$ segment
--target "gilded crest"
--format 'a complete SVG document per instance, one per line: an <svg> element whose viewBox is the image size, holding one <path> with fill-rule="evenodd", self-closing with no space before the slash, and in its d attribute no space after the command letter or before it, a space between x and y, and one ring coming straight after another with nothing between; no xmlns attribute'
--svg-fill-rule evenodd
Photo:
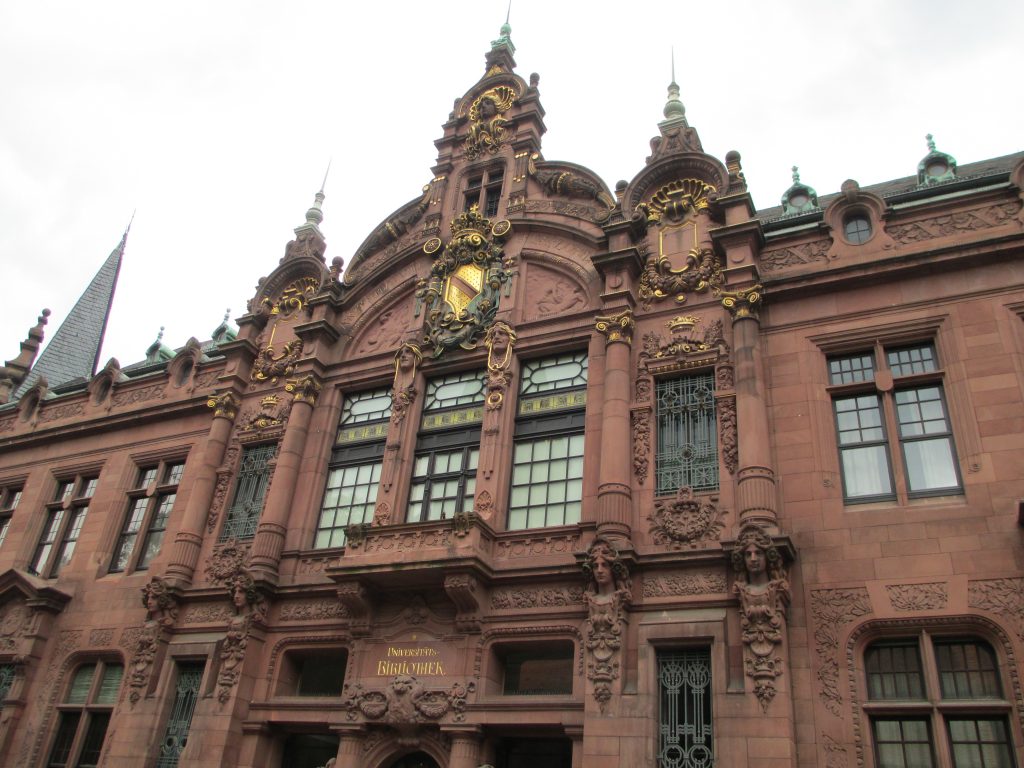
<svg viewBox="0 0 1024 768"><path fill-rule="evenodd" d="M490 220L480 215L475 205L470 210L456 217L451 224L452 238L435 259L429 279L421 280L416 295L426 306L426 324L424 340L433 346L432 356L438 357L448 348L457 346L467 349L475 349L482 334L492 323L497 312L501 286L512 277L503 257L503 248L497 240L508 234L511 228L507 221L500 221L492 225ZM428 241L425 252L436 253L439 249Z"/></svg>

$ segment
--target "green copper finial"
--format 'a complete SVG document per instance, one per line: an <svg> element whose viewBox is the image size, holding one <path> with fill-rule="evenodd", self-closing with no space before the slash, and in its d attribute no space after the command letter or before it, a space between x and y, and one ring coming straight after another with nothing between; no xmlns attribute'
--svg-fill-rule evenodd
<svg viewBox="0 0 1024 768"><path fill-rule="evenodd" d="M956 170L957 164L955 158L948 154L937 150L933 135L929 133L925 136L929 152L918 164L918 186L924 186L954 180L956 176Z"/></svg>
<svg viewBox="0 0 1024 768"><path fill-rule="evenodd" d="M675 80L674 55L674 46L671 50L671 72L672 76L671 81L668 87L668 97L663 112L666 121L673 120L681 120L685 121L685 107L680 98L680 89Z"/></svg>
<svg viewBox="0 0 1024 768"><path fill-rule="evenodd" d="M511 32L510 18L511 6L511 0L509 0L505 22L500 28L500 34L497 40L492 41L491 46L493 51L497 50L504 47L508 49L510 53L514 54L515 47L510 38Z"/></svg>
<svg viewBox="0 0 1024 768"><path fill-rule="evenodd" d="M801 182L798 166L794 165L792 169L792 185L783 195L781 199L784 215L798 214L813 211L819 208L817 195L814 189Z"/></svg>

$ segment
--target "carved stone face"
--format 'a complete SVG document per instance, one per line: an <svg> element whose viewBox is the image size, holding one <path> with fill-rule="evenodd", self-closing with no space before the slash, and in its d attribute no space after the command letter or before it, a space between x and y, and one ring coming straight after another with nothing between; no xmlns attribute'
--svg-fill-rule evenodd
<svg viewBox="0 0 1024 768"><path fill-rule="evenodd" d="M408 346L403 346L400 351L399 360L399 365L402 370L410 370L415 364L416 359L414 354Z"/></svg>
<svg viewBox="0 0 1024 768"><path fill-rule="evenodd" d="M744 558L744 563L748 574L753 575L764 573L766 570L766 557L764 552L760 547L755 544L750 544L743 550Z"/></svg>
<svg viewBox="0 0 1024 768"><path fill-rule="evenodd" d="M247 603L246 594L246 590L242 584L236 584L232 591L232 600L237 609L245 607Z"/></svg>
<svg viewBox="0 0 1024 768"><path fill-rule="evenodd" d="M494 117L498 111L496 106L492 99L488 98L482 98L477 109L481 120L488 120Z"/></svg>
<svg viewBox="0 0 1024 768"><path fill-rule="evenodd" d="M608 585L613 583L613 575L611 567L606 558L601 555L597 555L594 559L592 569L595 581L599 585Z"/></svg>

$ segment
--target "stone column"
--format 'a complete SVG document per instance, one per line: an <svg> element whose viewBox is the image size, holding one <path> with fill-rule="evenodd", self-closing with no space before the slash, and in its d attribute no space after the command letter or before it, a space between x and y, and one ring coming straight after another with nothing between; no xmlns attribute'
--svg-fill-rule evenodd
<svg viewBox="0 0 1024 768"><path fill-rule="evenodd" d="M333 726L331 730L339 734L340 740L338 751L334 768L363 768L361 760L364 742L367 734L366 726L358 725Z"/></svg>
<svg viewBox="0 0 1024 768"><path fill-rule="evenodd" d="M311 416L322 386L314 375L309 374L287 382L285 390L293 394L293 402L276 462L276 466L262 515L254 537L249 568L255 580L277 584L278 567L288 528L287 524L298 477L305 449Z"/></svg>
<svg viewBox="0 0 1024 768"><path fill-rule="evenodd" d="M481 735L479 727L473 726L462 728L446 728L442 730L451 737L451 756L448 768L477 768L479 764Z"/></svg>
<svg viewBox="0 0 1024 768"><path fill-rule="evenodd" d="M757 524L770 533L777 533L776 491L775 478L771 457L767 408L764 397L764 377L759 342L759 320L757 311L761 300L761 285L756 285L737 292L723 292L723 304L733 316L736 400L737 404L738 452L739 461L737 495L740 525Z"/></svg>
<svg viewBox="0 0 1024 768"><path fill-rule="evenodd" d="M238 411L239 401L234 392L229 390L213 397L208 401L208 406L214 409L214 417L206 443L198 473L193 483L181 526L175 538L171 558L164 577L173 584L184 587L190 584L196 567L203 539L203 533L217 482L217 470L223 461L228 440Z"/></svg>
<svg viewBox="0 0 1024 768"><path fill-rule="evenodd" d="M630 484L631 450L630 406L631 396L631 341L635 324L630 308L616 314L597 317L596 330L606 337L606 352L604 374L603 420L601 438L600 469L601 481L598 488L597 511L597 535L619 540L628 540L631 528L632 505Z"/></svg>

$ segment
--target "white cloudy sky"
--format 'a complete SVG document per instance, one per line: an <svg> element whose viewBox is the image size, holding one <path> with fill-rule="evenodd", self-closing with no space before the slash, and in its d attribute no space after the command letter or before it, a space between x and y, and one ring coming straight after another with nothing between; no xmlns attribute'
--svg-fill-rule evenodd
<svg viewBox="0 0 1024 768"><path fill-rule="evenodd" d="M433 144L453 104L483 73L483 57L505 16L505 0L365 3L244 0L182 0L159 3L115 0L0 2L0 267L5 307L0 316L0 359L11 358L42 306L52 308L51 336L136 211L103 355L126 364L141 358L163 324L166 343L178 347L191 335L206 339L229 307L237 318L259 277L272 271L333 158L324 209L328 256L349 258L367 234L393 210L419 194L436 156ZM548 115L544 156L592 167L610 186L640 171L664 103L671 45L687 114L709 152L719 157L737 148L757 206L774 206L789 183L792 163L820 193L834 191L850 176L865 185L914 173L928 132L963 164L1024 149L1024 106L1019 91L1024 4L1016 0L878 0L798 2L649 0L644 2L515 0L511 18L519 74L541 73L540 94Z"/></svg>

